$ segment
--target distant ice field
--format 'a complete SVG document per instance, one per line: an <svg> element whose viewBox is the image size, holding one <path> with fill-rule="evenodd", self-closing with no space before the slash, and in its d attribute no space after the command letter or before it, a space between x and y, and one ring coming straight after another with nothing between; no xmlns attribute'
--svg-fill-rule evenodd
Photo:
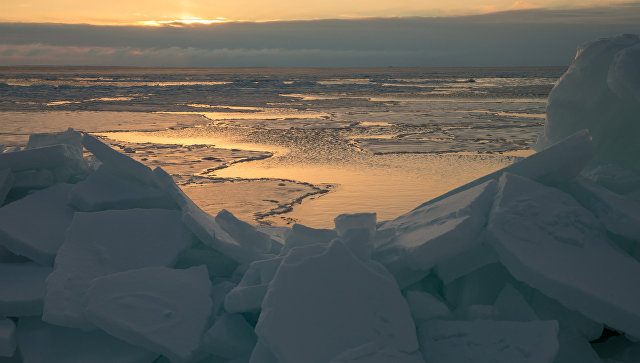
<svg viewBox="0 0 640 363"><path fill-rule="evenodd" d="M243 219L262 224L283 225L295 222L315 227L328 227L336 213L377 211L379 220L391 219L440 194L513 162L518 157L530 154L529 148L543 129L547 94L566 68L450 68L316 69L151 69L54 67L24 68L0 68L0 143L8 147L24 145L29 134L72 128L96 134L114 146L152 167L162 166L202 208L214 214L224 207Z"/></svg>

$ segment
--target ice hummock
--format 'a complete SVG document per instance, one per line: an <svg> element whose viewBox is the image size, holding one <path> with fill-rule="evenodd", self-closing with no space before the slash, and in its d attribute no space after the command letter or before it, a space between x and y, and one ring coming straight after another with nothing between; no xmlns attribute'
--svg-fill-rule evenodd
<svg viewBox="0 0 640 363"><path fill-rule="evenodd" d="M378 222L374 213L343 214L335 218L335 229L318 230L297 224L276 239L225 211L215 216L208 215L186 196L163 169L151 169L114 150L95 137L73 131L32 136L26 149L0 152L0 361L23 362L241 362L264 363L305 362L450 362L483 361L508 362L637 362L640 357L640 226L640 174L637 153L640 76L637 67L640 37L627 35L586 44L550 96L547 128L538 145L547 147L532 156L425 203L395 220Z"/></svg>
<svg viewBox="0 0 640 363"><path fill-rule="evenodd" d="M47 279L43 316L44 321L62 326L89 329L94 328L86 319L82 310L82 302L92 280L105 275L151 266L173 266L179 255L191 244L191 236L182 223L180 212L172 210L152 209L132 209L128 210L112 210L92 213L76 212L67 232L65 240L58 252L54 269Z"/></svg>
<svg viewBox="0 0 640 363"><path fill-rule="evenodd" d="M187 362L200 346L200 341L206 327L212 310L211 285L205 266L199 266L186 269L174 269L163 267L150 267L107 275L94 279L86 294L83 311L87 319L110 335L165 356L173 362Z"/></svg>

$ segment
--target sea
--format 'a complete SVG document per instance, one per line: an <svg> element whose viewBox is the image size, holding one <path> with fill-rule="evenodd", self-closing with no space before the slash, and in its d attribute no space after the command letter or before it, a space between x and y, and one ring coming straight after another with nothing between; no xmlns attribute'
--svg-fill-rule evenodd
<svg viewBox="0 0 640 363"><path fill-rule="evenodd" d="M298 223L317 228L332 228L334 218L341 213L375 212L379 221L393 219L428 200L533 153L532 148L544 127L547 96L567 67L463 68L202 68L195 69L96 67L0 67L0 151L9 152L24 147L30 134L65 131L68 127L95 135L113 147L147 165L166 169L181 187L201 208L214 215L224 208L253 225L289 226Z"/></svg>

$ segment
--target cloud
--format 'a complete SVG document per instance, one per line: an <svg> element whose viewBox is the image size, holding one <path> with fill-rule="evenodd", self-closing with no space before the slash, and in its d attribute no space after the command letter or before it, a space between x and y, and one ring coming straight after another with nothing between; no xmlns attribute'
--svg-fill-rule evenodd
<svg viewBox="0 0 640 363"><path fill-rule="evenodd" d="M640 33L640 2L618 6L572 10L529 9L483 15L445 18L378 18L252 23L227 23L204 25L146 27L136 26L105 26L54 24L0 23L0 65L107 65L201 67L224 66L455 66L565 65L570 62L578 45L593 39L623 33ZM530 6L519 2L513 6Z"/></svg>

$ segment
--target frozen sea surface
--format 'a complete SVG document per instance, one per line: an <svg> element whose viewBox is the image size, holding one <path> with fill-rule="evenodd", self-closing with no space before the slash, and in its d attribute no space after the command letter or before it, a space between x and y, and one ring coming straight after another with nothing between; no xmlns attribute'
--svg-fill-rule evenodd
<svg viewBox="0 0 640 363"><path fill-rule="evenodd" d="M297 222L316 227L327 227L334 216L344 212L376 211L380 220L395 218L424 201L509 164L526 154L543 128L547 95L565 68L485 68L433 69L429 68L341 69L194 69L44 68L0 68L0 143L8 147L25 144L29 133L61 131L69 127L97 134L113 146L150 166L163 166L202 208L213 214L226 207L242 219L265 224L283 225Z"/></svg>

